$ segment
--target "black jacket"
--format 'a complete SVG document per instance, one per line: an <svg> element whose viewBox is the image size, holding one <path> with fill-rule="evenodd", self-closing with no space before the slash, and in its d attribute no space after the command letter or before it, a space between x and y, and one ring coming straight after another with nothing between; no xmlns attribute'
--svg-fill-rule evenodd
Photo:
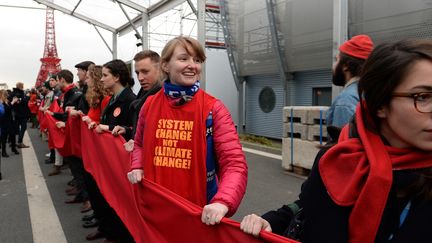
<svg viewBox="0 0 432 243"><path fill-rule="evenodd" d="M1 129L5 130L7 129L11 129L15 126L13 126L15 120L14 113L12 106L9 104L3 103L5 113L4 114L2 118L0 118L0 125Z"/></svg>
<svg viewBox="0 0 432 243"><path fill-rule="evenodd" d="M79 101L77 108L77 110L79 110L83 112L84 114L88 114L89 109L89 105L86 99L86 93L88 89L88 86L86 85L84 85L82 90L82 94Z"/></svg>
<svg viewBox="0 0 432 243"><path fill-rule="evenodd" d="M407 170L393 171L393 183L387 201L376 237L375 242L392 242L396 243L409 242L423 243L432 242L432 234L429 232L432 225L432 203L423 201L414 195L402 197L398 197L397 193L401 188L405 188L413 183L419 176L414 172ZM340 206L333 202L327 192L319 172L318 165L321 158L328 148L320 151L317 156L310 174L307 180L303 183L297 204L303 208L304 223L300 238L303 243L315 242L326 243L343 243L348 242L348 223L352 207ZM275 211L268 212L262 216L270 223L274 233L284 235L289 224L293 214L290 207L286 205ZM403 225L399 228L399 220L401 213L410 199L412 203L411 208ZM394 237L391 241L388 240L392 233Z"/></svg>
<svg viewBox="0 0 432 243"><path fill-rule="evenodd" d="M104 124L109 126L109 130L111 130L117 125L124 126L126 129L126 133L122 136L127 140L131 138L132 128L132 114L130 110L130 105L133 100L135 100L136 96L131 89L127 87L121 92L119 96L114 99L114 96L111 98L109 103L102 112L100 124Z"/></svg>
<svg viewBox="0 0 432 243"><path fill-rule="evenodd" d="M74 87L68 91L64 94L63 103L62 107L64 111L66 110L66 107L71 106L75 107L76 110L80 101L81 95L82 97L82 92L75 87ZM68 113L67 112L57 112L53 115L55 119L62 121L67 121L68 115Z"/></svg>
<svg viewBox="0 0 432 243"><path fill-rule="evenodd" d="M13 88L13 90L10 96L9 95L9 99L11 102L13 98L16 97L18 98L18 102L13 105L13 109L15 114L15 116L17 119L24 118L28 118L30 115L30 111L28 107L28 105L29 97L25 96L24 91L17 88Z"/></svg>
<svg viewBox="0 0 432 243"><path fill-rule="evenodd" d="M133 126L132 133L132 138L134 138L136 131L137 122L138 120L140 111L143 105L148 97L155 94L161 89L161 85L157 82L150 90L146 91L145 91L141 88L137 96L136 100L132 101L130 105L130 108L133 120L132 121L132 128Z"/></svg>

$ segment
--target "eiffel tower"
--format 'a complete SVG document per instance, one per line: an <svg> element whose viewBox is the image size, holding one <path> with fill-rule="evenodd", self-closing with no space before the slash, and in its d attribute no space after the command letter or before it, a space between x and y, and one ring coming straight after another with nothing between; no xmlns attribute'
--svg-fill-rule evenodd
<svg viewBox="0 0 432 243"><path fill-rule="evenodd" d="M35 87L42 85L47 79L49 74L55 74L61 70L60 61L62 60L58 57L55 39L55 30L54 13L53 9L47 7L46 14L46 20L45 43L44 52L43 56L40 60L42 63L36 80Z"/></svg>

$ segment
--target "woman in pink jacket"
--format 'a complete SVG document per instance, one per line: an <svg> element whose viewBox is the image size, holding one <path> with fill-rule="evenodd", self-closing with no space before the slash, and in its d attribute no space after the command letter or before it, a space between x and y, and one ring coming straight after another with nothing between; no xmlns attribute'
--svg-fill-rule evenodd
<svg viewBox="0 0 432 243"><path fill-rule="evenodd" d="M131 163L131 171L127 174L131 183L137 183L144 177L165 187L203 208L201 221L209 226L219 223L223 216L232 216L236 211L245 193L247 181L247 165L235 127L229 112L221 101L211 96L201 89L199 80L202 64L206 59L204 51L200 44L194 39L187 37L176 37L168 42L162 52L161 61L161 67L165 77L163 88L156 94L148 98L140 112Z"/></svg>

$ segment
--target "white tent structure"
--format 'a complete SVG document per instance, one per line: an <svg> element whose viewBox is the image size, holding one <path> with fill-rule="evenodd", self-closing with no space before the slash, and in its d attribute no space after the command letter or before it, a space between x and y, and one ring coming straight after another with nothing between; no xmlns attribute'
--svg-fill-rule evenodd
<svg viewBox="0 0 432 243"><path fill-rule="evenodd" d="M171 37L183 34L197 36L198 40L204 44L205 40L205 19L204 14L199 15L200 9L203 14L205 11L205 1L201 0L194 1L188 0L140 0L136 1L126 0L95 0L91 1L75 0L35 0L33 1L91 24L100 35L112 55L115 59L117 55L117 41L118 37L124 36L132 32L137 40L137 45L142 46L143 50L151 47L149 41L153 35L162 35ZM101 29L112 33L112 38L109 42L101 33ZM169 31L165 31L158 29L164 22L173 28ZM196 22L197 30L194 31ZM184 23L188 21L193 21L190 23ZM178 12L178 16L174 15ZM156 18L161 16L163 18Z"/></svg>

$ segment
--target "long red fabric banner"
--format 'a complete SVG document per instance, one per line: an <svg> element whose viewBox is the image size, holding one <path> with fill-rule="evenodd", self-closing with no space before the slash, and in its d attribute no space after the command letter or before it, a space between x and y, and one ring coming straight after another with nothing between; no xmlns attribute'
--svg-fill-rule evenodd
<svg viewBox="0 0 432 243"><path fill-rule="evenodd" d="M239 227L239 223L227 218L222 219L221 224L214 226L207 226L201 222L201 216L202 208L190 202L176 194L152 182L145 180L141 183L136 185L130 185L126 175L130 168L130 156L123 146L125 141L121 136L115 137L108 133L98 134L93 130L87 129L87 125L78 118L69 119L63 132L55 131L55 121L49 117L46 121L54 146L65 145L65 147L55 147L66 154L83 158L85 168L94 178L100 190L107 201L120 217L134 238L136 242L213 242L217 243L244 242L257 242L292 243L298 242L267 232L261 232L260 238L256 238L241 231ZM58 137L61 133L63 138Z"/></svg>

